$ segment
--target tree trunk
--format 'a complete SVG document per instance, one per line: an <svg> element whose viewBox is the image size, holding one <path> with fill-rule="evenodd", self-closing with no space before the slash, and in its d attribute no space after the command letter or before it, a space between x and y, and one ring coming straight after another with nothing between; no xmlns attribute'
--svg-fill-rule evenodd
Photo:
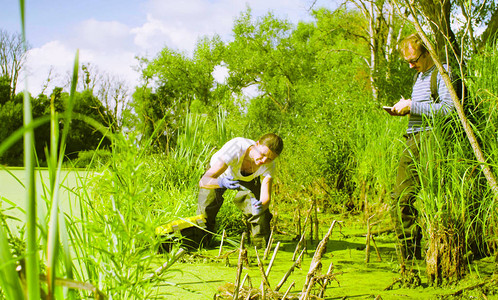
<svg viewBox="0 0 498 300"><path fill-rule="evenodd" d="M417 7L428 20L431 28L435 35L435 43L436 53L441 54L447 53L446 49L445 49L448 44L447 39L451 47L453 47L453 52L458 56L460 56L461 51L455 35L451 28L451 0L441 0L437 1L431 0L419 0ZM416 18L416 16L412 11L414 18ZM439 58L444 60L444 56Z"/></svg>
<svg viewBox="0 0 498 300"><path fill-rule="evenodd" d="M484 47L490 39L495 39L498 37L496 34L498 30L498 8L497 10L496 8L491 17L487 27L481 36L480 48Z"/></svg>

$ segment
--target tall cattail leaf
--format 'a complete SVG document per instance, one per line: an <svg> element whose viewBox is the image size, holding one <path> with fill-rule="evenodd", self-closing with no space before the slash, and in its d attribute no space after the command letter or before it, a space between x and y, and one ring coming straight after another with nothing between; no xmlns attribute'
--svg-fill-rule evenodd
<svg viewBox="0 0 498 300"><path fill-rule="evenodd" d="M79 50L76 51L69 101L65 113L63 132L60 143L59 155L52 153L51 157L55 160L58 159L57 169L55 173L54 183L50 185L53 186L51 208L47 252L47 274L48 296L49 299L53 299L54 294L56 269L57 263L57 256L59 252L59 189L58 189L60 181L62 164L65 152L65 144L72 118L72 110L74 106L74 102L79 65ZM51 140L53 145L58 145L58 129L55 129L56 125L54 123L52 137L55 141ZM55 111L53 111L52 124L55 120ZM56 150L54 147L53 149L54 153Z"/></svg>
<svg viewBox="0 0 498 300"><path fill-rule="evenodd" d="M23 289L22 288L19 277L16 271L16 265L14 262L14 260L10 250L8 241L4 226L0 226L0 261L2 262L0 265L0 286L7 299L24 299Z"/></svg>
<svg viewBox="0 0 498 300"><path fill-rule="evenodd" d="M24 161L26 176L26 192L27 230L26 234L27 238L26 247L26 278L28 289L28 297L32 299L40 299L39 263L38 252L37 227L36 196L34 164L34 129L31 127L24 132ZM23 103L24 107L24 126L29 127L32 122L32 114L30 98L27 88L27 78L25 78L25 82L24 99ZM27 47L25 27L25 16L24 18L25 8L24 1L20 0L21 21L22 35L24 51L27 51Z"/></svg>

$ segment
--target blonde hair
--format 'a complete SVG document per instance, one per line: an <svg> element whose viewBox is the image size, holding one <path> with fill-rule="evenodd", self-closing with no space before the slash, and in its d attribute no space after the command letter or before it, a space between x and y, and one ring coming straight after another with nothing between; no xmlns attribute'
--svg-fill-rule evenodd
<svg viewBox="0 0 498 300"><path fill-rule="evenodd" d="M399 50L404 57L406 52L410 47L417 52L421 52L422 53L427 52L427 49L424 44L419 34L418 33L414 33L402 40L400 44L399 45Z"/></svg>
<svg viewBox="0 0 498 300"><path fill-rule="evenodd" d="M277 135L273 133L268 133L264 135L258 140L260 144L267 146L271 151L277 155L280 155L283 149L283 140Z"/></svg>

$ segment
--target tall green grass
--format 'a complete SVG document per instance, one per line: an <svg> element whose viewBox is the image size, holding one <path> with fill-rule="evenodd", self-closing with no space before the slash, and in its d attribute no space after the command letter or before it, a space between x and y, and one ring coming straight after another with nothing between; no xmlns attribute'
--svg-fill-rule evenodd
<svg viewBox="0 0 498 300"><path fill-rule="evenodd" d="M169 261L174 262L174 256L167 254L158 257L157 252L160 241L155 235L156 227L179 217L195 209L195 187L206 163L210 148L197 137L202 120L192 115L187 117L185 131L181 131L180 145L166 156L150 155L147 147L152 141L145 142L143 147L138 147L137 138L134 134L113 136L113 148L108 165L102 166L102 161L97 161L78 177L78 187L66 187L61 174L67 128L59 136L57 124L60 118L66 118L64 123L69 124L71 114L58 115L51 111L52 137L48 166L49 182L43 182L43 194L36 194L33 190L27 194L35 194L34 203L35 211L48 211L49 215L41 214L34 217L35 223L33 227L28 223L25 232L35 236L36 242L34 256L35 261L26 259L29 253L24 252L11 243L12 234L8 224L4 221L0 227L0 253L3 263L0 269L0 290L7 299L23 299L27 297L39 297L46 294L49 299L77 299L104 295L113 299L148 299L161 298L160 286L165 276L169 276L171 269L158 276L152 274L157 265ZM15 269L20 265L28 267L26 273L35 271L38 281L35 293L24 286ZM61 213L59 195L65 188L69 195L69 208ZM0 150L14 144L15 138L0 144ZM34 166L28 169L35 175ZM181 194L186 198L175 197Z"/></svg>
<svg viewBox="0 0 498 300"><path fill-rule="evenodd" d="M405 118L394 117L389 115L378 107L377 111L364 114L356 124L355 133L352 139L353 143L353 149L355 160L353 181L354 180L356 187L355 192L356 206L366 208L365 213L370 214L379 213L380 218L385 211L385 204L389 203L394 181L396 174L397 166L402 145L401 139L406 129L407 121Z"/></svg>
<svg viewBox="0 0 498 300"><path fill-rule="evenodd" d="M498 71L498 45L496 41L488 44L481 54L473 58L469 63L469 69L470 77L467 83L471 96L468 106L469 114L473 122L473 126L487 158L487 162L495 173L498 171L498 111L496 108L498 101L498 80L495 75ZM490 251L498 252L498 208L497 199L490 195L489 186L482 190L483 197L478 208L483 218L479 219L482 229L482 235L488 247L491 247Z"/></svg>
<svg viewBox="0 0 498 300"><path fill-rule="evenodd" d="M455 113L451 118L430 120L433 130L424 136L418 170L421 180L421 189L418 199L422 222L428 242L431 259L439 259L441 264L447 264L440 278L434 278L435 281L446 280L457 280L464 274L466 264L474 258L496 253L497 237L498 239L496 201L469 143L458 118ZM473 57L469 64L469 71L471 75L466 82L469 92L466 105L467 113L487 158L487 162L493 170L497 170L496 122L498 121L495 108L498 92L498 80L488 74L495 74L498 70L498 54L495 47L490 46L489 50Z"/></svg>
<svg viewBox="0 0 498 300"><path fill-rule="evenodd" d="M498 214L496 201L479 166L459 119L456 114L449 119L428 120L434 129L426 135L417 169L421 179L421 188L416 203L420 213L419 219L424 230L424 235L428 246L443 234L448 237L452 235L454 250L458 248L462 269L453 271L462 275L466 264L474 258L496 254L498 247ZM355 194L356 207L370 206L365 213L382 215L385 208L382 204L390 202L390 194L396 177L396 169L402 144L400 139L406 128L406 120L369 113L364 113L359 118L362 122L347 122L353 126L350 143L354 160L352 165ZM468 76L465 82L469 92L465 105L466 111L487 158L487 162L496 173L498 162L498 138L497 134L498 114L496 107L498 96L498 81L495 76L489 75L498 73L498 54L496 44L492 44L480 54L474 56L468 65Z"/></svg>

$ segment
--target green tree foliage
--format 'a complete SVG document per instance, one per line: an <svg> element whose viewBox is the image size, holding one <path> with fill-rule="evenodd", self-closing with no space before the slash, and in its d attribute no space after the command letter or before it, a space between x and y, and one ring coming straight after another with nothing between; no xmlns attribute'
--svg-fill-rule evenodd
<svg viewBox="0 0 498 300"><path fill-rule="evenodd" d="M334 11L319 9L313 12L314 22L294 24L270 14L259 18L253 17L249 8L234 21L232 40L224 44L217 38L201 40L192 58L165 48L153 61L141 60L145 64L143 75L148 84L137 89L134 105L142 124L145 137L157 131L160 142L156 149L166 152L175 147L177 129L184 127L184 116L187 111L208 114L208 124L220 110L226 114L226 127L236 135L255 139L267 132L276 132L284 138L286 147L281 159L279 181L284 182L289 193L318 193L336 201L347 201L358 196L358 188L362 188L365 195L369 193L381 198L388 194L394 180L394 169L400 144L394 142L402 135L406 120L401 118L389 118L379 108L379 102L390 106L402 96L409 97L414 74L399 56L396 45L400 38L414 31L393 8L388 9L384 1L375 2L375 14L357 1L362 9L356 10L342 7ZM225 68L229 74L225 83L215 83L211 74L217 66ZM214 134L210 139L213 145L220 146ZM377 99L372 92L372 84L378 89ZM362 203L354 200L351 207L361 207ZM215 124L206 130L207 134L217 128ZM371 29L376 30L374 35L365 32ZM379 22L372 25L372 19Z"/></svg>
<svg viewBox="0 0 498 300"><path fill-rule="evenodd" d="M192 106L198 110L206 109L217 104L213 100L220 92L214 80L212 73L214 69L220 62L220 55L223 50L221 40L216 37L211 40L205 39L200 40L192 58L167 48L163 49L152 62L143 57L142 62L146 67L142 70L143 76L147 84L142 87L137 88L133 96L134 100L133 106L142 124L140 129L144 137L148 137L157 130L157 126L162 126L159 131L161 135L157 137L155 145L162 150L167 150L171 142L174 146L176 129L180 126L185 115ZM151 82L152 88L146 85ZM223 95L223 88L220 94Z"/></svg>
<svg viewBox="0 0 498 300"><path fill-rule="evenodd" d="M83 120L74 119L76 120L72 120L70 132L67 141L66 152L70 158L77 158L77 152L84 150L94 150L98 148L105 148L110 146L111 142L109 139L104 137L103 133L92 126ZM102 103L91 92L87 90L76 94L75 106L73 110L76 113L92 118L100 124L106 124L105 121L109 119L109 115L103 107ZM68 94L64 93L60 96L65 104L67 100Z"/></svg>
<svg viewBox="0 0 498 300"><path fill-rule="evenodd" d="M372 109L373 103L369 101L368 68L360 56L346 49L367 50L365 43L358 36L337 28L341 21L356 24L362 20L355 11L342 14L334 14L326 10L321 10L315 13L316 20L314 24L301 23L294 27L287 22L275 19L271 14L256 20L252 19L249 11L241 15L234 25L235 38L233 42L228 44L226 63L230 71L229 83L234 92L252 85L256 85L261 95L252 99L247 105L246 119L249 136L256 138L265 132L272 131L281 134L286 142L286 148L281 160L281 180L286 182L286 188L292 193L298 192L309 193L331 193L335 191L345 194L351 194L354 187L352 175L355 159L351 148L357 124L362 114Z"/></svg>
<svg viewBox="0 0 498 300"><path fill-rule="evenodd" d="M9 137L13 132L22 127L23 123L23 104L22 95L18 95L11 100L6 101L3 105L0 105L0 124L2 124L0 131L0 141L3 141ZM23 145L22 141L18 141L14 146L9 148L0 158L0 163L13 166L22 165L23 159Z"/></svg>
<svg viewBox="0 0 498 300"><path fill-rule="evenodd" d="M134 96L135 108L143 123L143 131L147 137L156 130L162 140L158 149L164 151L175 145L175 131L184 124L181 116L194 107L197 112L214 116L216 106L229 112L226 121L232 133L256 139L266 132L275 132L284 137L287 146L282 159L281 178L292 192L301 191L303 186L309 186L318 181L324 183L317 187L319 191L342 190L344 194L351 194L354 186L352 169L356 160L351 149L361 115L372 110L374 103L369 100L368 66L361 57L347 48L368 53L368 47L362 38L346 30L340 30L339 25L345 22L352 26L362 22L361 15L354 11L342 11L339 15L323 9L315 13L316 22L293 25L287 21L277 19L270 13L263 17L254 19L249 8L234 22L234 40L223 46L217 39L200 41L192 59L165 48L154 61L141 60L146 66L143 74L145 80L155 79L156 86L138 88ZM213 82L212 72L217 65L228 69L227 84ZM249 100L246 94L248 88L258 94ZM219 146L219 142L213 139L213 144Z"/></svg>
<svg viewBox="0 0 498 300"><path fill-rule="evenodd" d="M290 40L292 26L289 22L276 19L270 14L256 22L252 19L250 9L236 20L233 31L235 36L234 41L227 46L227 54L224 59L229 70L229 85L234 91L238 92L243 88L255 85L262 93L264 97L273 102L279 111L285 112L292 103L291 94L294 89L293 85L303 73L301 61L291 55L296 52Z"/></svg>
<svg viewBox="0 0 498 300"><path fill-rule="evenodd" d="M71 129L68 137L67 152L69 158L76 159L79 151L94 150L100 147L103 148L110 146L110 140L104 137L103 133L87 123L85 120L77 119L73 119L71 125ZM13 99L6 102L0 106L0 120L3 124L0 130L0 141L4 140L17 130L23 126L23 94L18 94ZM75 113L92 118L97 122L101 124L108 124L104 122L113 118L108 114L99 99L92 95L92 91L85 91L76 94L76 105L74 109ZM62 88L55 88L50 97L42 94L35 98L31 98L32 106L33 118L36 119L50 114L50 106L52 101L56 112L63 113L66 108L66 102L69 96L67 93L63 92ZM42 165L46 165L46 149L50 142L50 124L47 122L35 128L35 144L38 161ZM22 149L23 141L19 140L15 146L7 150L0 158L0 163L11 165L22 165L23 160ZM59 131L64 125L61 120Z"/></svg>
<svg viewBox="0 0 498 300"><path fill-rule="evenodd" d="M2 105L6 103L6 102L10 100L11 87L10 86L10 79L6 76L0 76L0 105Z"/></svg>

